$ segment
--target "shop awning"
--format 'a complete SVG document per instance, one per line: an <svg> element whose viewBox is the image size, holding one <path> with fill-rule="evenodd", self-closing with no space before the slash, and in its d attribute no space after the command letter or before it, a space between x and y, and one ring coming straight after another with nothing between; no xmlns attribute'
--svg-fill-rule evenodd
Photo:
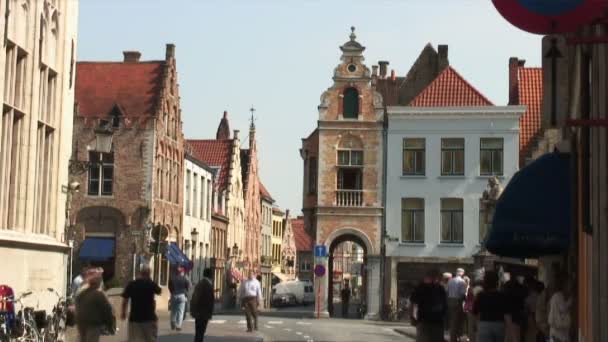
<svg viewBox="0 0 608 342"><path fill-rule="evenodd" d="M568 248L571 231L571 194L570 159L568 154L554 152L542 156L515 174L498 200L490 230L485 245L488 250L496 255L521 258L531 258L547 255L559 254Z"/></svg>
<svg viewBox="0 0 608 342"><path fill-rule="evenodd" d="M168 260L171 265L179 266L183 266L189 270L192 269L192 262L188 258L181 250L176 243L172 242L168 244L166 256Z"/></svg>
<svg viewBox="0 0 608 342"><path fill-rule="evenodd" d="M111 238L86 238L83 242L79 252L79 259L82 261L105 261L110 259L114 257L115 240Z"/></svg>

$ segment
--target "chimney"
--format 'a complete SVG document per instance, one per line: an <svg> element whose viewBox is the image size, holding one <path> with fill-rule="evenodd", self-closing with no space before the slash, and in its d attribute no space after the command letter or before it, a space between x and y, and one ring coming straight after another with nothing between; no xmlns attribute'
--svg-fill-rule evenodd
<svg viewBox="0 0 608 342"><path fill-rule="evenodd" d="M234 130L233 133L233 137L234 139L238 139L239 134L240 130Z"/></svg>
<svg viewBox="0 0 608 342"><path fill-rule="evenodd" d="M519 98L518 77L518 68L524 66L526 60L520 60L516 57L510 57L509 60L509 105L515 105L519 104Z"/></svg>
<svg viewBox="0 0 608 342"><path fill-rule="evenodd" d="M123 51L124 61L125 62L131 63L134 62L139 62L141 55L142 54L138 51Z"/></svg>
<svg viewBox="0 0 608 342"><path fill-rule="evenodd" d="M396 80L396 74L394 69L391 69L391 80L394 81Z"/></svg>
<svg viewBox="0 0 608 342"><path fill-rule="evenodd" d="M380 72L380 78L386 78L387 72L387 67L389 64L389 62L387 61L379 61L378 64L379 64Z"/></svg>
<svg viewBox="0 0 608 342"><path fill-rule="evenodd" d="M168 60L175 57L175 45L170 43L168 44L166 44L166 60Z"/></svg>
<svg viewBox="0 0 608 342"><path fill-rule="evenodd" d="M223 114L223 119L227 119L228 112L226 111L224 111Z"/></svg>
<svg viewBox="0 0 608 342"><path fill-rule="evenodd" d="M372 68L372 75L373 77L377 77L378 75L378 67L377 65L373 65Z"/></svg>
<svg viewBox="0 0 608 342"><path fill-rule="evenodd" d="M444 45L438 45L438 64L439 70L437 71L440 71L444 69L448 66L449 66L448 52L448 45L442 44Z"/></svg>

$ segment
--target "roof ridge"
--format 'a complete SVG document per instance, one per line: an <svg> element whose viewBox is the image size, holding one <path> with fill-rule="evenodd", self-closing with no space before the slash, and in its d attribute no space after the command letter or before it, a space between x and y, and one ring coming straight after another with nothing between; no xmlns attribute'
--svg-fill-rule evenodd
<svg viewBox="0 0 608 342"><path fill-rule="evenodd" d="M454 73L454 74L463 84L469 88L484 101L490 106L495 105L488 99L469 82L449 64L444 70L439 73L435 79L431 82L417 95L411 100L408 106L413 106L413 104L423 98L426 94L426 93L430 91L434 85L441 81L443 77L450 72Z"/></svg>
<svg viewBox="0 0 608 342"><path fill-rule="evenodd" d="M133 62L115 61L77 61L77 64L114 64L133 65L143 64L160 63L164 63L167 61L163 60L148 60L144 61Z"/></svg>

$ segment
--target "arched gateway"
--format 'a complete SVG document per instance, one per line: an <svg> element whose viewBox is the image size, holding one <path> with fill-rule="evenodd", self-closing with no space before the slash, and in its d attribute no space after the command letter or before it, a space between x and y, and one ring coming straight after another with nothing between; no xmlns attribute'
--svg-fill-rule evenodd
<svg viewBox="0 0 608 342"><path fill-rule="evenodd" d="M378 317L381 291L380 237L382 224L383 126L383 111L382 96L378 93L369 68L364 63L363 52L365 48L357 42L353 27L350 39L340 47L342 53L341 62L334 70L333 85L322 94L318 117L318 126L309 137L303 140L301 155L304 160L304 185L303 211L306 228L316 236L315 245L326 245L328 258L318 259L316 263L324 263L328 271L325 276L315 278L315 286L321 298L317 303L317 314L322 317L341 316L340 294L347 282L351 291L349 317L356 318L358 309L364 302L366 318L373 319Z"/></svg>

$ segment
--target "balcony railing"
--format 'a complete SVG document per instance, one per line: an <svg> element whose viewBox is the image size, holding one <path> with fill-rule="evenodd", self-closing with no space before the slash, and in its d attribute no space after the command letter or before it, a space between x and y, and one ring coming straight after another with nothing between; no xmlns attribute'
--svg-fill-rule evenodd
<svg viewBox="0 0 608 342"><path fill-rule="evenodd" d="M336 190L336 205L340 207L358 207L363 206L363 190Z"/></svg>

